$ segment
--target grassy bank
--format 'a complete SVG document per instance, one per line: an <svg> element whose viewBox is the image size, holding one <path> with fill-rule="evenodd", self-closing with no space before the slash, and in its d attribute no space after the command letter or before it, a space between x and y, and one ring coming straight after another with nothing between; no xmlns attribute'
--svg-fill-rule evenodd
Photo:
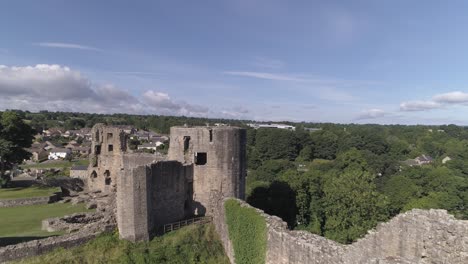
<svg viewBox="0 0 468 264"><path fill-rule="evenodd" d="M60 192L60 188L56 187L45 187L31 186L33 187L22 188L24 187L12 188L4 188L0 189L0 199L14 199L23 198L40 197L49 196L55 193L56 192Z"/></svg>
<svg viewBox="0 0 468 264"><path fill-rule="evenodd" d="M80 160L66 161L65 160L59 161L49 161L41 163L23 165L19 166L23 169L40 169L61 168L69 168L73 166L80 165L86 165L90 164L88 159L78 159Z"/></svg>
<svg viewBox="0 0 468 264"><path fill-rule="evenodd" d="M59 249L47 254L17 262L25 264L34 264L47 263L51 264L68 263L166 263L189 264L193 263L214 264L228 264L229 262L219 241L213 225L188 226L160 237L155 238L151 241L147 243L133 243L123 240L119 240L117 233L113 234L104 234L82 246L70 249Z"/></svg>
<svg viewBox="0 0 468 264"><path fill-rule="evenodd" d="M49 218L62 216L78 212L93 211L91 210L86 210L84 204L78 204L78 205L54 203L54 204L23 206L4 208L0 208L0 246L34 239L40 237L45 237L58 234L40 230L42 220Z"/></svg>

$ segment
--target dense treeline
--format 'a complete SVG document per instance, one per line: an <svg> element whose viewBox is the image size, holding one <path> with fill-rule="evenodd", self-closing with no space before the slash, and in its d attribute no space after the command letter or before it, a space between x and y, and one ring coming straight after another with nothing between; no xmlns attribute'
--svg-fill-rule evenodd
<svg viewBox="0 0 468 264"><path fill-rule="evenodd" d="M310 133L305 131L299 126L295 132L286 130L268 129L248 130L248 202L270 214L278 215L288 222L290 228L304 229L344 243L348 243L363 235L380 221L384 221L397 214L415 208L439 208L446 209L460 218L468 219L468 130L454 125L436 127L418 126L340 125L322 125L322 130ZM409 167L400 162L423 154L434 157L434 162L428 165ZM443 165L442 159L448 156L452 159Z"/></svg>
<svg viewBox="0 0 468 264"><path fill-rule="evenodd" d="M90 127L97 123L103 123L111 125L132 125L138 129L151 130L165 134L169 133L170 127L182 125L205 125L208 123L221 123L240 126L245 123L238 120L216 119L201 118L168 116L148 115L111 114L76 113L64 112L57 112L41 111L37 113L15 110L25 120L38 132L50 128L62 128L66 130Z"/></svg>

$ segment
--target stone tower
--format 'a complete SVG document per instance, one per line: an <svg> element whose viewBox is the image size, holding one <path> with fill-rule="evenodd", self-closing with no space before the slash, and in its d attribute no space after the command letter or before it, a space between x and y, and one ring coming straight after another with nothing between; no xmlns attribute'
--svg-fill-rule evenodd
<svg viewBox="0 0 468 264"><path fill-rule="evenodd" d="M96 124L92 129L92 152L90 156L90 163L88 169L88 188L91 190L100 190L104 192L108 192L115 191L117 175L120 173L120 170L123 166L123 156L127 149L127 136L124 131L116 127L106 126L103 124Z"/></svg>
<svg viewBox="0 0 468 264"><path fill-rule="evenodd" d="M210 215L214 209L214 199L218 199L224 197L233 197L245 199L246 154L246 130L235 127L172 127L170 131L170 144L168 158L170 160L176 160L184 164L193 164L193 181L188 183L188 190L192 195L191 210L196 215Z"/></svg>

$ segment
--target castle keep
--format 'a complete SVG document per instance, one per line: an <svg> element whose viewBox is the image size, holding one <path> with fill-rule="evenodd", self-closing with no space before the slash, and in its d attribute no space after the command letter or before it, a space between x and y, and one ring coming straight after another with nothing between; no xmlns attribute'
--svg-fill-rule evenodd
<svg viewBox="0 0 468 264"><path fill-rule="evenodd" d="M162 225L189 217L194 216L212 215L215 208L214 201L227 197L245 198L246 152L245 148L246 136L246 130L234 127L171 127L171 133L169 153L167 158L154 155L139 153L133 153L127 149L127 135L119 128L97 124L92 128L93 142L87 181L89 189L110 193L116 192L117 208L116 217L121 238L133 241L149 240L151 234L157 231Z"/></svg>

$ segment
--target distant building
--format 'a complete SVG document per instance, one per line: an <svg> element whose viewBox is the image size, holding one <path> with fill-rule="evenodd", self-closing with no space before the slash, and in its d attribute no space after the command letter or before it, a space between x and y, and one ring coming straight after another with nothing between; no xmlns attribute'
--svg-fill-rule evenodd
<svg viewBox="0 0 468 264"><path fill-rule="evenodd" d="M414 166L418 166L425 165L429 164L433 162L433 158L427 155L423 155L425 154L422 155L417 157L418 158L413 159L409 159L403 162L405 164L411 167Z"/></svg>
<svg viewBox="0 0 468 264"><path fill-rule="evenodd" d="M143 144L138 146L137 149L140 150L146 149L148 150L152 150L156 151L156 150L158 146L155 144L149 143L145 143Z"/></svg>
<svg viewBox="0 0 468 264"><path fill-rule="evenodd" d="M48 153L45 149L35 147L37 148L31 148L25 149L32 154L30 160L34 162L40 162L48 159Z"/></svg>
<svg viewBox="0 0 468 264"><path fill-rule="evenodd" d="M313 132L320 131L323 129L321 128L306 128L305 126L304 130L309 132Z"/></svg>
<svg viewBox="0 0 468 264"><path fill-rule="evenodd" d="M273 128L289 130L295 131L295 127L290 125L282 124L269 124L253 123L249 123L251 124L246 124L250 127L255 128L253 129L266 128Z"/></svg>
<svg viewBox="0 0 468 264"><path fill-rule="evenodd" d="M137 132L137 129L132 126L128 125L117 125L113 127L116 127L122 130L127 134L131 135Z"/></svg>
<svg viewBox="0 0 468 264"><path fill-rule="evenodd" d="M66 148L55 148L51 150L48 156L48 159L51 160L65 159L71 156L71 150Z"/></svg>
<svg viewBox="0 0 468 264"><path fill-rule="evenodd" d="M79 165L77 166L73 166L70 170L70 177L73 178L87 179L87 172L88 166L86 165Z"/></svg>

